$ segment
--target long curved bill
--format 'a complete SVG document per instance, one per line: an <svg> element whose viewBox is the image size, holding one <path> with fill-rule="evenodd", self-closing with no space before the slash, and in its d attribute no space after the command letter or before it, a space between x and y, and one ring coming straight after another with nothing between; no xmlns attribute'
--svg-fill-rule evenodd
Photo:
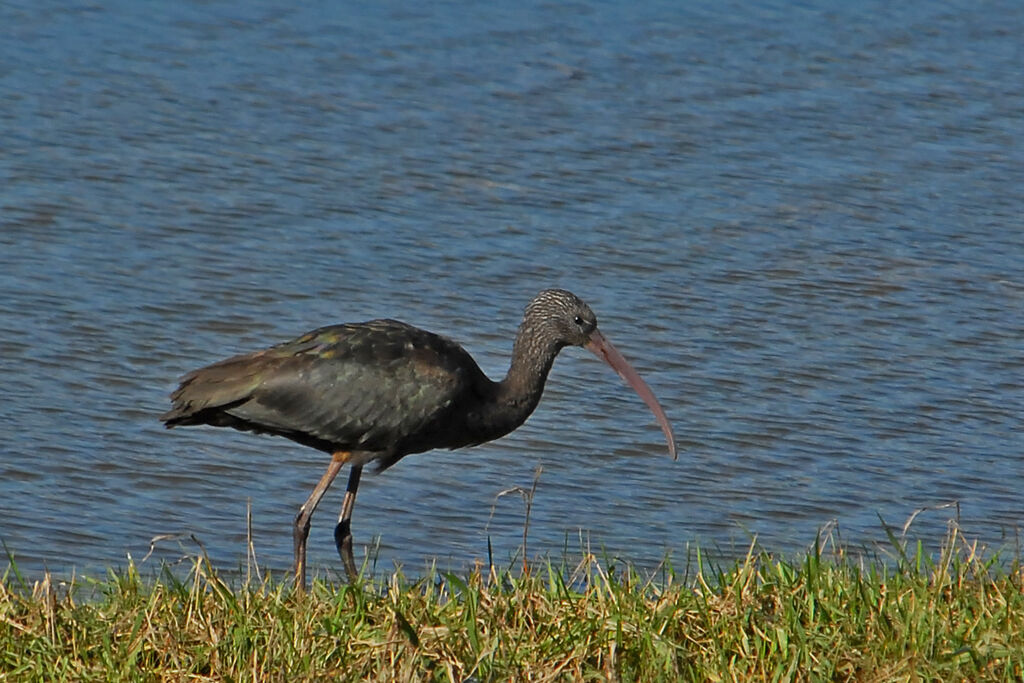
<svg viewBox="0 0 1024 683"><path fill-rule="evenodd" d="M653 412L666 437L670 455L677 460L677 450L671 426L662 408L650 388L634 369L606 338L599 331L595 329L585 347L610 365L625 382L631 386Z"/></svg>

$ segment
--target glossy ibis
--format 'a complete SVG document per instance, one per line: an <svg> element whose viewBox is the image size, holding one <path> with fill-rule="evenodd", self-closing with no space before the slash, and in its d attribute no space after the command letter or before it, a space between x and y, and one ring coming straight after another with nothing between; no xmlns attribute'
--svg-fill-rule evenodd
<svg viewBox="0 0 1024 683"><path fill-rule="evenodd" d="M346 462L351 466L347 490L335 534L336 545L351 581L357 574L352 553L351 514L363 465L373 462L380 472L407 455L439 448L456 449L500 438L520 426L537 406L555 356L567 345L585 346L613 367L650 407L665 434L671 456L677 457L671 426L649 387L598 330L595 315L585 303L568 291L553 289L540 292L527 306L514 345L510 370L501 382L490 381L467 352L452 340L391 319L327 326L266 349L230 358L186 374L171 396L173 408L160 417L168 428L183 425L210 425L282 436L333 455L329 467L297 514L293 529L296 585L301 591L305 581L305 550L311 517L328 487Z"/></svg>

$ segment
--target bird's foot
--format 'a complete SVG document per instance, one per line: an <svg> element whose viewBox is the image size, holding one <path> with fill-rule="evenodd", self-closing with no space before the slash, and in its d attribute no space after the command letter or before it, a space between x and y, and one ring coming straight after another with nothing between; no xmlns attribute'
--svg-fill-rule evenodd
<svg viewBox="0 0 1024 683"><path fill-rule="evenodd" d="M350 520L342 520L336 525L334 533L335 541L338 552L344 566L349 583L355 583L358 577L358 573L354 559L352 548L352 537Z"/></svg>

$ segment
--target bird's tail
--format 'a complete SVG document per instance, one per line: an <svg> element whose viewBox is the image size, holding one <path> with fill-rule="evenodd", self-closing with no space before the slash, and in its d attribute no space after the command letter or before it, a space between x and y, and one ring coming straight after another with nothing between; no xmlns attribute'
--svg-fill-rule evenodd
<svg viewBox="0 0 1024 683"><path fill-rule="evenodd" d="M159 417L168 429L180 425L201 424L216 424L212 417L249 400L266 375L270 365L276 364L280 359L269 357L263 351L230 358L191 372L181 378L179 386L171 395L172 408Z"/></svg>

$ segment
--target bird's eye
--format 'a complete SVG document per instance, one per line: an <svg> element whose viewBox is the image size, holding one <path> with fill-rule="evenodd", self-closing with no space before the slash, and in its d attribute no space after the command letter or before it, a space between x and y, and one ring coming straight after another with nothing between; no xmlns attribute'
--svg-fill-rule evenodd
<svg viewBox="0 0 1024 683"><path fill-rule="evenodd" d="M579 326L583 325L584 321L581 316L577 315L574 319L574 323Z"/></svg>

